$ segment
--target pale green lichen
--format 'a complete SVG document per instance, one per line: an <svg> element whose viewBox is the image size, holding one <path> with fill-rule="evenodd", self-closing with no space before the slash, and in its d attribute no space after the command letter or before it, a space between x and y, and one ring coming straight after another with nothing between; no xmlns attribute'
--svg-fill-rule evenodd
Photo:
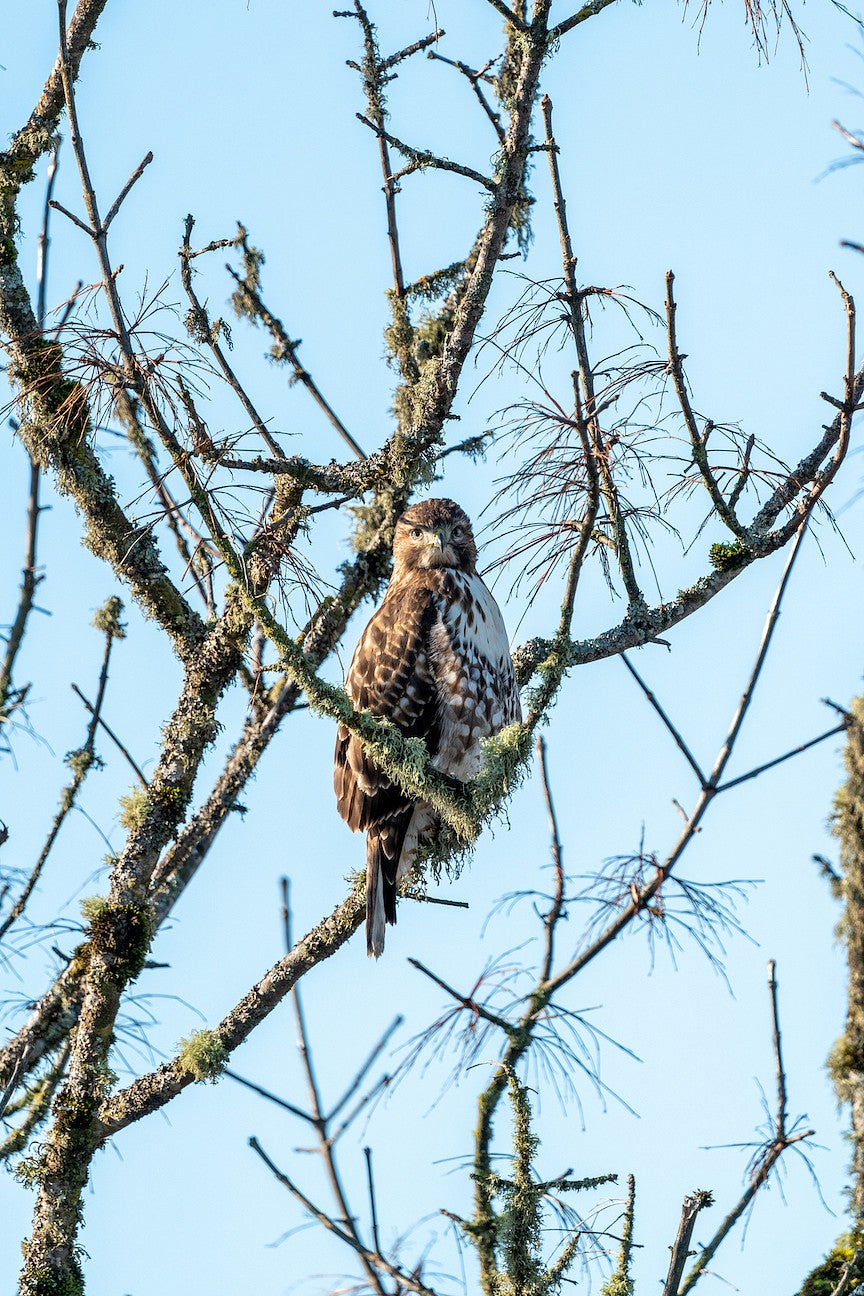
<svg viewBox="0 0 864 1296"><path fill-rule="evenodd" d="M616 1271L610 1277L601 1289L601 1296L632 1296L634 1289L632 1279L628 1276Z"/></svg>
<svg viewBox="0 0 864 1296"><path fill-rule="evenodd" d="M66 753L64 760L78 782L82 781L91 768L101 769L105 763L87 746Z"/></svg>
<svg viewBox="0 0 864 1296"><path fill-rule="evenodd" d="M832 1080L839 1103L850 1103L861 1083L862 1059L850 1042L845 1033L836 1041L829 1054L826 1065Z"/></svg>
<svg viewBox="0 0 864 1296"><path fill-rule="evenodd" d="M98 895L84 897L80 902L80 909L82 916L89 925L100 916L108 906L109 902L107 898Z"/></svg>
<svg viewBox="0 0 864 1296"><path fill-rule="evenodd" d="M512 790L526 776L527 762L532 740L531 733L519 721L505 728L497 735L484 740L482 744L483 756L483 765L477 778L472 787L472 800L479 824L484 821L497 810L503 797Z"/></svg>
<svg viewBox="0 0 864 1296"><path fill-rule="evenodd" d="M126 626L119 620L123 610L123 604L120 598L112 595L94 614L92 624L96 629L113 638L122 639L126 637Z"/></svg>
<svg viewBox="0 0 864 1296"><path fill-rule="evenodd" d="M494 1233L494 1248L499 1263L488 1277L494 1296L552 1296L559 1291L566 1274L575 1259L582 1239L579 1231L575 1232L564 1245L554 1263L547 1267L542 1257L545 1233L544 1210L547 1193L575 1190L585 1185L580 1181L572 1181L562 1178L541 1185L535 1172L535 1160L539 1147L539 1140L533 1131L529 1088L520 1083L511 1070L508 1074L509 1095L514 1114L512 1170L510 1179L491 1171L483 1176L483 1185L491 1203L494 1198L503 1198L503 1209L497 1214L490 1209L488 1220Z"/></svg>
<svg viewBox="0 0 864 1296"><path fill-rule="evenodd" d="M121 808L120 821L121 825L129 831L133 831L142 827L146 821L151 808L151 804L147 789L140 787L133 788L130 792L119 799Z"/></svg>
<svg viewBox="0 0 864 1296"><path fill-rule="evenodd" d="M228 1054L216 1031L200 1030L180 1040L178 1044L178 1063L181 1069L193 1076L195 1081L215 1083L223 1072L228 1060Z"/></svg>

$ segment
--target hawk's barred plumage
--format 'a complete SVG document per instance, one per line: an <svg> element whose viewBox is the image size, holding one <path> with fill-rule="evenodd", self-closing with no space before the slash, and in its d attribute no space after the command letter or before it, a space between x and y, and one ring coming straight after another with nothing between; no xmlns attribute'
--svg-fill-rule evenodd
<svg viewBox="0 0 864 1296"><path fill-rule="evenodd" d="M462 781L474 778L482 762L480 741L522 717L505 625L496 602L476 571L476 547L468 518L459 506L447 499L431 499L412 506L399 520L394 531L394 572L383 601L363 633L349 670L345 688L355 705L391 720L404 735L423 737L437 769ZM385 922L396 923L396 887L436 822L430 806L407 797L366 755L359 740L340 725L336 745L334 781L339 811L352 830L367 832L367 950L377 958L384 948Z"/></svg>

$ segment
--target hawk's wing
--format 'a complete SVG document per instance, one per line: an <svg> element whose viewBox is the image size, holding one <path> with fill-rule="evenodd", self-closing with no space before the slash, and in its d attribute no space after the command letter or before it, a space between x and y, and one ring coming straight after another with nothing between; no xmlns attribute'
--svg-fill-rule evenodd
<svg viewBox="0 0 864 1296"><path fill-rule="evenodd" d="M355 705L391 720L407 736L423 736L432 754L437 751L440 733L439 706L430 657L430 634L440 615L434 590L412 583L391 584L383 602L365 630L353 657L345 688ZM376 957L383 951L385 922L396 922L396 895L401 853L415 805L368 757L359 741L340 724L336 744L334 779L338 810L353 830L367 830L367 950Z"/></svg>
<svg viewBox="0 0 864 1296"><path fill-rule="evenodd" d="M430 634L440 612L435 591L413 583L403 582L390 586L383 602L367 626L355 652L346 681L346 690L356 706L390 719L405 736L423 736L432 755L437 751L439 736L439 706L430 656ZM386 820L400 819L411 802L369 758L358 740L340 724L336 744L334 782L339 812L353 831L368 829Z"/></svg>

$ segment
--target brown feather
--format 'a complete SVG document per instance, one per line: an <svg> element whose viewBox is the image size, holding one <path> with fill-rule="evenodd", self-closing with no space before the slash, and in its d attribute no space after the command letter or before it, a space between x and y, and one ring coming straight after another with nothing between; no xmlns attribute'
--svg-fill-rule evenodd
<svg viewBox="0 0 864 1296"><path fill-rule="evenodd" d="M476 572L476 549L469 520L459 506L448 500L425 500L406 511L397 524L394 539L394 573L384 599L361 636L347 675L346 691L357 707L390 719L405 736L422 737L437 768L460 779L473 778L480 765L480 741L520 717L519 699L505 630L498 606ZM353 831L367 831L367 949L376 957L383 951L385 922L395 923L397 884L436 821L428 808L411 822L416 806L369 758L358 739L340 724L336 742L334 784L339 812Z"/></svg>

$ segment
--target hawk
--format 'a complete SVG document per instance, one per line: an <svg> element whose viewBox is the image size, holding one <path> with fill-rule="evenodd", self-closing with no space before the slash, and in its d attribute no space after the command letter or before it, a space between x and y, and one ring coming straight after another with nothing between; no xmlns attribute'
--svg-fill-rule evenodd
<svg viewBox="0 0 864 1296"><path fill-rule="evenodd" d="M428 499L409 508L395 524L393 574L383 601L368 624L355 651L345 686L353 705L389 719L405 736L422 737L436 769L465 782L478 774L481 762L481 741L522 717L507 635L499 607L476 570L477 551L469 519L459 506L448 499ZM385 923L395 923L397 886L437 824L432 808L409 797L372 762L355 736L340 724L336 743L334 781L339 812L353 831L367 831L366 914L367 953L378 958L384 949Z"/></svg>

